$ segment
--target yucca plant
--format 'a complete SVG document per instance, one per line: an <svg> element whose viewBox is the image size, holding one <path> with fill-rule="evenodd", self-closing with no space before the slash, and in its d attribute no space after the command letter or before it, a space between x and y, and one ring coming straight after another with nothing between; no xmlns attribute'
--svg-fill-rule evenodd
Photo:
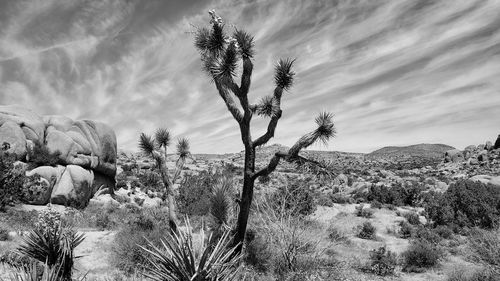
<svg viewBox="0 0 500 281"><path fill-rule="evenodd" d="M186 160L190 155L190 150L189 141L185 138L179 139L177 145L177 154L178 158L176 162L176 166L173 177L171 178L168 173L167 162L167 149L171 142L171 134L167 129L161 128L156 131L154 138L141 132L139 140L139 147L143 153L155 160L156 166L160 173L165 190L169 211L169 224L172 232L177 232L178 219L175 210L175 205L174 196L172 188L173 185L179 177ZM163 154L161 150L163 147Z"/></svg>
<svg viewBox="0 0 500 281"><path fill-rule="evenodd" d="M50 209L39 214L39 220L34 229L28 232L25 236L21 237L23 243L16 249L19 253L32 259L46 264L51 268L57 268L61 278L70 280L71 278L74 261L77 258L74 254L74 249L83 242L85 238L83 234L78 234L70 227L63 226L60 216L56 211Z"/></svg>
<svg viewBox="0 0 500 281"><path fill-rule="evenodd" d="M226 230L218 240L214 242L211 237L206 235L202 227L199 234L193 234L189 220L186 219L186 223L185 230L181 230L176 233L168 233L166 239L162 240L162 244L159 248L150 242L148 248L141 247L144 251L147 258L147 263L143 274L147 277L153 280L164 281L225 281L236 280L239 273L239 262L242 256L236 252L238 246L231 246L232 239L230 230Z"/></svg>
<svg viewBox="0 0 500 281"><path fill-rule="evenodd" d="M248 96L250 87L253 68L254 44L254 37L243 30L235 28L232 35L227 35L223 21L213 10L209 12L211 17L210 26L198 28L194 37L194 45L198 49L202 61L203 69L211 79L228 110L239 125L245 152L243 179L243 186L241 194L240 205L236 229L235 243L242 245L245 236L252 200L255 180L260 177L265 177L274 171L281 160L283 160L301 165L321 165L321 163L298 156L300 151L319 141L326 143L336 132L332 119L332 113L321 113L316 119L317 129L301 137L290 150L275 153L267 166L255 169L256 148L266 144L274 135L278 122L282 115L281 102L284 91L290 90L294 83L295 72L293 71L294 59L280 59L275 66L274 75L275 88L273 94L263 98L256 104L251 103ZM265 133L256 139L251 138L251 122L254 114L270 119ZM235 82L236 77L242 77L239 85ZM241 73L237 73L241 63ZM239 105L235 100L239 100Z"/></svg>

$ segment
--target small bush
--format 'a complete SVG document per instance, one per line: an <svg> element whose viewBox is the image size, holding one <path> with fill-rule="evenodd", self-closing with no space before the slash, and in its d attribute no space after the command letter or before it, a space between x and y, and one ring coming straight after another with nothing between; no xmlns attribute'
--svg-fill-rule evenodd
<svg viewBox="0 0 500 281"><path fill-rule="evenodd" d="M383 205L382 204L381 202L374 200L376 201L372 201L370 205L371 208L380 209L381 209Z"/></svg>
<svg viewBox="0 0 500 281"><path fill-rule="evenodd" d="M0 211L4 211L6 206L13 203L18 200L22 191L23 184L25 180L24 169L15 166L15 159L14 155L10 155L0 150Z"/></svg>
<svg viewBox="0 0 500 281"><path fill-rule="evenodd" d="M469 239L468 243L471 250L471 259L484 264L491 268L499 274L500 274L500 230L490 231L478 229L473 229L470 233Z"/></svg>
<svg viewBox="0 0 500 281"><path fill-rule="evenodd" d="M406 251L402 253L404 264L403 270L407 272L422 272L426 269L437 265L442 254L442 251L435 245L423 240L414 240Z"/></svg>
<svg viewBox="0 0 500 281"><path fill-rule="evenodd" d="M401 221L399 224L399 234L401 238L406 239L410 238L412 237L414 233L414 229L413 226L406 221Z"/></svg>
<svg viewBox="0 0 500 281"><path fill-rule="evenodd" d="M246 264L252 266L256 271L261 272L265 272L269 269L271 261L273 255L269 248L269 244L265 241L263 237L258 234L254 229L247 230L246 239L245 255L243 259Z"/></svg>
<svg viewBox="0 0 500 281"><path fill-rule="evenodd" d="M360 205L356 207L356 211L355 212L356 216L361 217L368 218L372 218L374 213L374 210L370 208L364 208L364 206L365 205L361 204Z"/></svg>
<svg viewBox="0 0 500 281"><path fill-rule="evenodd" d="M359 227L359 231L357 235L359 238L366 239L375 239L376 229L376 227L370 222L365 222Z"/></svg>
<svg viewBox="0 0 500 281"><path fill-rule="evenodd" d="M56 151L52 153L49 150L43 143L39 142L35 142L32 150L28 151L29 160L28 163L30 166L30 168L35 168L41 166L55 166L61 161L60 159L61 151Z"/></svg>
<svg viewBox="0 0 500 281"><path fill-rule="evenodd" d="M330 197L326 196L319 196L317 199L317 205L321 206L332 207L334 202L333 202Z"/></svg>
<svg viewBox="0 0 500 281"><path fill-rule="evenodd" d="M491 270L484 268L486 269L475 270L471 272L469 270L463 269L455 270L450 273L447 277L446 281L495 281L499 280L500 276Z"/></svg>
<svg viewBox="0 0 500 281"><path fill-rule="evenodd" d="M330 198L333 203L340 204L349 204L353 202L354 200L348 196L339 194L332 194L330 197Z"/></svg>
<svg viewBox="0 0 500 281"><path fill-rule="evenodd" d="M328 238L331 242L338 243L342 242L347 241L347 236L341 231L339 229L332 226L330 226L327 231L328 233Z"/></svg>
<svg viewBox="0 0 500 281"><path fill-rule="evenodd" d="M412 225L418 225L420 224L420 220L419 215L415 212L407 212L403 214L403 217Z"/></svg>
<svg viewBox="0 0 500 281"><path fill-rule="evenodd" d="M290 210L291 213L295 215L306 216L312 214L316 209L316 204L314 199L315 195L313 191L309 188L309 184L307 180L297 180L290 184L282 185L278 186L277 190L273 193L272 200L278 204L283 204L286 210Z"/></svg>
<svg viewBox="0 0 500 281"><path fill-rule="evenodd" d="M449 227L445 226L437 226L434 230L438 235L444 239L451 239L453 235L453 232Z"/></svg>
<svg viewBox="0 0 500 281"><path fill-rule="evenodd" d="M393 275L395 268L397 264L397 259L395 254L387 250L385 246L370 251L370 271L375 274L381 276Z"/></svg>
<svg viewBox="0 0 500 281"><path fill-rule="evenodd" d="M6 241L10 239L9 232L8 230L2 227L0 227L0 241Z"/></svg>
<svg viewBox="0 0 500 281"><path fill-rule="evenodd" d="M441 242L442 241L442 237L437 234L434 229L431 229L427 227L419 226L418 228L417 226L415 233L413 237L417 239L425 240L426 241L433 244L437 244Z"/></svg>

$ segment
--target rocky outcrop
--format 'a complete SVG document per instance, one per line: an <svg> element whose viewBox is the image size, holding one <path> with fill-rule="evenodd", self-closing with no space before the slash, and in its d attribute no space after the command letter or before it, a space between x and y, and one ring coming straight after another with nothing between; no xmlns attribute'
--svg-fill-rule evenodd
<svg viewBox="0 0 500 281"><path fill-rule="evenodd" d="M56 204L71 205L80 207L86 205L91 197L99 189L106 188L112 192L115 184L117 149L115 132L105 124L89 120L73 120L67 117L55 115L51 116L40 116L30 110L20 106L11 105L7 106L0 106L0 143L5 151L11 154L15 154L19 161L30 162L30 152L35 144L47 148L50 153L58 153L57 167L41 166L27 172L28 176L38 175L49 183L50 196L46 201L42 198L34 199L32 203L45 204L49 201Z"/></svg>
<svg viewBox="0 0 500 281"><path fill-rule="evenodd" d="M498 135L497 139L493 147L493 149L500 149L500 135Z"/></svg>
<svg viewBox="0 0 500 281"><path fill-rule="evenodd" d="M445 162L455 162L453 163L459 162L464 160L464 155L460 150L456 149L452 149L445 152Z"/></svg>

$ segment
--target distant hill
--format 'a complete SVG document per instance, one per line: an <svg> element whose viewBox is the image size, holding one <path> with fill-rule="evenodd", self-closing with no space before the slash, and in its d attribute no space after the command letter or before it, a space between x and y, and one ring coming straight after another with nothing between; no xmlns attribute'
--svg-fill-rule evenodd
<svg viewBox="0 0 500 281"><path fill-rule="evenodd" d="M367 155L369 157L416 157L437 158L441 158L445 152L449 150L454 149L454 147L448 145L442 144L418 144L414 145L397 147L399 146L387 146L372 152Z"/></svg>

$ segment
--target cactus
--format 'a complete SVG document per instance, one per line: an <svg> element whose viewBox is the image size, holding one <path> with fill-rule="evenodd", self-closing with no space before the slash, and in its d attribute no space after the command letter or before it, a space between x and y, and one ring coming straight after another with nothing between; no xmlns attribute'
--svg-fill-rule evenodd
<svg viewBox="0 0 500 281"><path fill-rule="evenodd" d="M194 44L200 53L203 69L212 80L219 94L225 103L228 110L239 125L243 144L245 149L244 180L236 229L235 243L242 243L244 239L253 195L254 183L257 178L265 177L274 171L281 160L299 164L306 164L321 165L317 162L299 156L300 150L308 147L317 141L327 142L336 132L332 119L332 113L321 113L316 119L317 129L303 136L291 147L289 151L279 152L274 155L267 166L257 171L255 166L256 148L265 144L274 136L276 127L282 115L281 102L283 94L293 86L295 73L293 69L295 59L280 59L276 65L274 76L275 88L273 94L263 98L257 104L252 104L249 100L249 92L253 68L254 44L254 37L241 29L235 28L232 35L227 35L223 20L213 10L209 12L211 17L210 26L198 28L194 36ZM254 114L270 119L265 133L256 139L251 139L251 121ZM239 85L234 80L237 76L237 69L241 63L241 81ZM235 100L239 101L239 106Z"/></svg>
<svg viewBox="0 0 500 281"><path fill-rule="evenodd" d="M177 152L178 158L176 162L176 166L172 177L169 176L168 169L166 164L167 160L167 149L171 142L170 132L166 129L161 128L156 131L154 138L152 136L142 133L140 134L139 143L139 147L143 153L154 159L156 163L156 167L160 173L165 190L166 197L169 210L169 224L172 232L177 233L178 220L175 211L175 205L174 196L172 188L173 185L179 177L186 160L190 155L189 141L184 138L179 139L177 145Z"/></svg>

